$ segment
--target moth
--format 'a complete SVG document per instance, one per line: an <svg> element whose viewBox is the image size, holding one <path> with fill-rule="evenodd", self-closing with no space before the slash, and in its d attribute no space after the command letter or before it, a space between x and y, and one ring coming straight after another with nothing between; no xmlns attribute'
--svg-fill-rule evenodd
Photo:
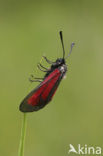
<svg viewBox="0 0 103 156"><path fill-rule="evenodd" d="M59 32L62 46L63 50L63 57L61 58L57 58L55 62L53 62L47 59L47 57L43 56L43 57L47 63L51 65L49 69L48 69L41 64L38 64L38 68L42 71L46 72L44 78L35 78L32 80L30 81L35 82L40 82L40 84L34 89L24 98L19 107L19 110L22 112L30 112L37 111L41 109L49 103L52 99L61 81L65 75L67 71L66 59L69 57L72 51L72 49L74 45L74 43L71 44L71 49L67 57L65 59L65 52L63 38L62 31Z"/></svg>

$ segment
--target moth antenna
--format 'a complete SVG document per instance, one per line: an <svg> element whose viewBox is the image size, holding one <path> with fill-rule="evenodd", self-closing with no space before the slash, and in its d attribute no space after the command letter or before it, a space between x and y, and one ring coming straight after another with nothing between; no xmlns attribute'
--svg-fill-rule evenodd
<svg viewBox="0 0 103 156"><path fill-rule="evenodd" d="M63 51L63 60L65 56L65 52L63 40L63 35L61 30L60 32L59 32L62 45Z"/></svg>
<svg viewBox="0 0 103 156"><path fill-rule="evenodd" d="M64 59L67 59L71 54L73 46L74 48L75 43L73 41L71 44L71 48L69 53L67 57Z"/></svg>

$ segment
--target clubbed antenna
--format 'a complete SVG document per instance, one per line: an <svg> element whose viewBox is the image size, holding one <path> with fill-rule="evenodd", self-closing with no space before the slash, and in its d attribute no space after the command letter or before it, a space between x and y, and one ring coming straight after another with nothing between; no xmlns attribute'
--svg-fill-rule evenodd
<svg viewBox="0 0 103 156"><path fill-rule="evenodd" d="M63 60L65 56L65 51L64 47L63 38L62 31L59 32L62 45L63 51Z"/></svg>
<svg viewBox="0 0 103 156"><path fill-rule="evenodd" d="M74 48L75 43L73 41L71 44L71 48L69 53L67 57L66 56L66 60L71 54L73 46Z"/></svg>

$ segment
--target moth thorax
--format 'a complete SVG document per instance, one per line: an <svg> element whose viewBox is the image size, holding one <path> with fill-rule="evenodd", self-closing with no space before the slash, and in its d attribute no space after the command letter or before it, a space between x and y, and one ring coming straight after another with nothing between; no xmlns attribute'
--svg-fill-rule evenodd
<svg viewBox="0 0 103 156"><path fill-rule="evenodd" d="M64 73L67 71L67 66L66 65L62 65L60 68L60 70L63 74Z"/></svg>

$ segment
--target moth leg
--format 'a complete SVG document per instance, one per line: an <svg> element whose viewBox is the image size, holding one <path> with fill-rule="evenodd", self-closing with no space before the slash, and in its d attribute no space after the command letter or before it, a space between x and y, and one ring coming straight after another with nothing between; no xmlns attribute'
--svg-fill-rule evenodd
<svg viewBox="0 0 103 156"><path fill-rule="evenodd" d="M42 80L38 80L37 78L37 80L33 80L29 78L29 81L32 82L42 82Z"/></svg>
<svg viewBox="0 0 103 156"><path fill-rule="evenodd" d="M43 57L46 61L48 64L54 64L54 62L53 62L49 60L48 60L46 56L43 56Z"/></svg>
<svg viewBox="0 0 103 156"><path fill-rule="evenodd" d="M38 78L33 76L35 75L31 74L30 76L34 79L42 79L43 81L43 78Z"/></svg>
<svg viewBox="0 0 103 156"><path fill-rule="evenodd" d="M39 63L37 66L39 70L43 71L44 72L48 72L48 70L42 70L39 65Z"/></svg>
<svg viewBox="0 0 103 156"><path fill-rule="evenodd" d="M29 79L30 82L42 82L43 80L43 78L37 78L32 75L31 76Z"/></svg>
<svg viewBox="0 0 103 156"><path fill-rule="evenodd" d="M44 68L45 70L49 70L49 69L45 67L40 63L39 62L40 67Z"/></svg>

